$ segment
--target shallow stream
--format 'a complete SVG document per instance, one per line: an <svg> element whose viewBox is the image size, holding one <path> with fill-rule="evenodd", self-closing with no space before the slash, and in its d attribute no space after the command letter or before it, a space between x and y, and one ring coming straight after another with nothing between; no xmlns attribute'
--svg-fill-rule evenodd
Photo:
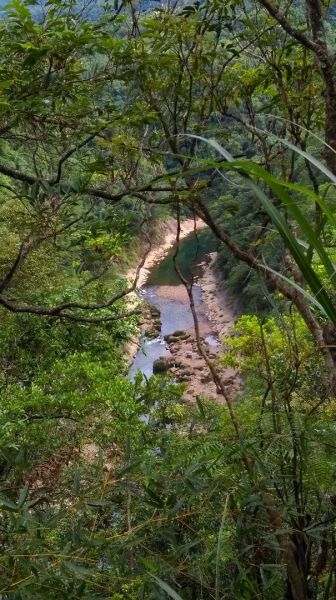
<svg viewBox="0 0 336 600"><path fill-rule="evenodd" d="M169 349L163 337L178 330L191 330L194 324L188 300L184 289L174 269L173 257L175 250L174 246L162 261L152 269L146 284L140 292L143 298L161 310L161 333L157 338L151 339L144 337L141 341L140 347L130 368L129 375L132 380L137 372L141 371L147 378L153 374L153 362L161 356L169 355ZM194 300L198 315L199 322L203 330L206 343L214 346L218 344L217 339L213 336L210 323L207 318L202 304L201 293L201 287L197 283L197 279L202 276L202 267L207 262L209 253L215 251L218 243L206 232L202 232L196 236L192 233L180 242L179 257L179 266L184 276L190 280L193 275L196 282L193 287Z"/></svg>

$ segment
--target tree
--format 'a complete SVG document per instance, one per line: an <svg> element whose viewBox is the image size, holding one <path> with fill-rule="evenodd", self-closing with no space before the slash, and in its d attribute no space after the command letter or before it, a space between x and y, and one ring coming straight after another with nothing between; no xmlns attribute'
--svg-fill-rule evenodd
<svg viewBox="0 0 336 600"><path fill-rule="evenodd" d="M335 383L333 246L335 237L334 201L325 166L312 158L307 128L319 137L323 126L329 147L335 146L333 60L321 5L308 1L287 14L268 2L219 4L215 2L148 7L135 3L106 5L97 21L89 21L73 2L49 2L41 19L34 19L25 2L13 2L0 26L3 54L1 96L1 191L0 300L3 322L1 424L6 434L2 445L3 511L6 515L1 542L7 551L1 593L46 597L58 585L59 594L83 597L114 592L116 597L158 597L158 576L162 590L185 590L185 600L236 595L247 598L284 596L287 600L330 597L335 581L333 549L333 396ZM131 384L118 374L125 369L119 347L135 321L120 322L138 312L123 301L135 287L124 280L121 264L136 245L145 246L160 209L177 216L178 228L183 214L200 216L235 259L246 265L245 279L251 270L265 277L272 300L285 314L262 321L251 317L239 321L224 360L240 365L248 382L238 405L231 401L212 361L207 359L199 334L198 347L227 403L225 409L198 398L196 407L183 406L181 389L160 380ZM52 499L28 491L48 469L61 478ZM334 184L334 154L328 147L325 156ZM91 464L82 448L92 444L99 448ZM35 559L31 564L16 551L20 546ZM299 8L307 7L309 33ZM193 309L192 286L185 282ZM71 506L76 528L68 522ZM325 108L318 99L325 89ZM73 445L64 448L71 434Z"/></svg>

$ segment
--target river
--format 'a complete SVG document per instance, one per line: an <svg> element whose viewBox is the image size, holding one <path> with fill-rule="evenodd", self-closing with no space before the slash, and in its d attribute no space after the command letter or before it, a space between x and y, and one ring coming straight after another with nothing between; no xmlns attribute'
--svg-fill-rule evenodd
<svg viewBox="0 0 336 600"><path fill-rule="evenodd" d="M148 378L153 374L153 362L160 357L170 355L169 349L163 337L179 330L192 331L194 323L185 289L174 269L173 258L175 249L174 245L168 253L159 264L153 267L140 293L143 298L160 310L161 318L161 331L159 336L154 339L144 337L141 341L140 347L130 368L129 375L132 380L139 370ZM201 330L206 342L209 346L217 346L218 342L206 313L202 300L201 286L197 283L202 276L203 269L208 259L209 253L217 250L217 241L211 236L207 230L202 230L196 237L193 232L180 242L178 261L184 276L190 281L194 276L193 293Z"/></svg>

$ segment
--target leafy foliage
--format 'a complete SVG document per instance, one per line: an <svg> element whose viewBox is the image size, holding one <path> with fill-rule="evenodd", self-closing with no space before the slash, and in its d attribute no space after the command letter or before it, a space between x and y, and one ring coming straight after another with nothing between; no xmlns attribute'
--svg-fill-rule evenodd
<svg viewBox="0 0 336 600"><path fill-rule="evenodd" d="M312 0L274 7L268 0L182 3L48 1L42 3L14 0L4 7L0 24L0 100L0 480L0 597L19 600L75 598L219 600L236 599L329 600L335 596L335 322L335 194L336 86L334 70L335 7ZM127 268L134 265L156 231L156 223L177 214L201 217L219 244L219 272L244 313L223 339L222 364L240 370L242 390L233 401L224 389L226 404L211 402L205 393L192 404L183 401L184 386L163 377L128 379L125 344L137 331L137 311L128 298Z"/></svg>

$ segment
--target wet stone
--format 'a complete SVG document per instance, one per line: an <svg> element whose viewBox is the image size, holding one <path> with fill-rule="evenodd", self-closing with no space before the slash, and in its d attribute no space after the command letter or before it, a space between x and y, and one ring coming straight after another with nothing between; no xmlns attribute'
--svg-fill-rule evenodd
<svg viewBox="0 0 336 600"><path fill-rule="evenodd" d="M175 362L173 358L168 356L169 357L161 357L157 359L153 362L153 374L157 374L166 372L167 371L172 367L174 366L174 362Z"/></svg>

